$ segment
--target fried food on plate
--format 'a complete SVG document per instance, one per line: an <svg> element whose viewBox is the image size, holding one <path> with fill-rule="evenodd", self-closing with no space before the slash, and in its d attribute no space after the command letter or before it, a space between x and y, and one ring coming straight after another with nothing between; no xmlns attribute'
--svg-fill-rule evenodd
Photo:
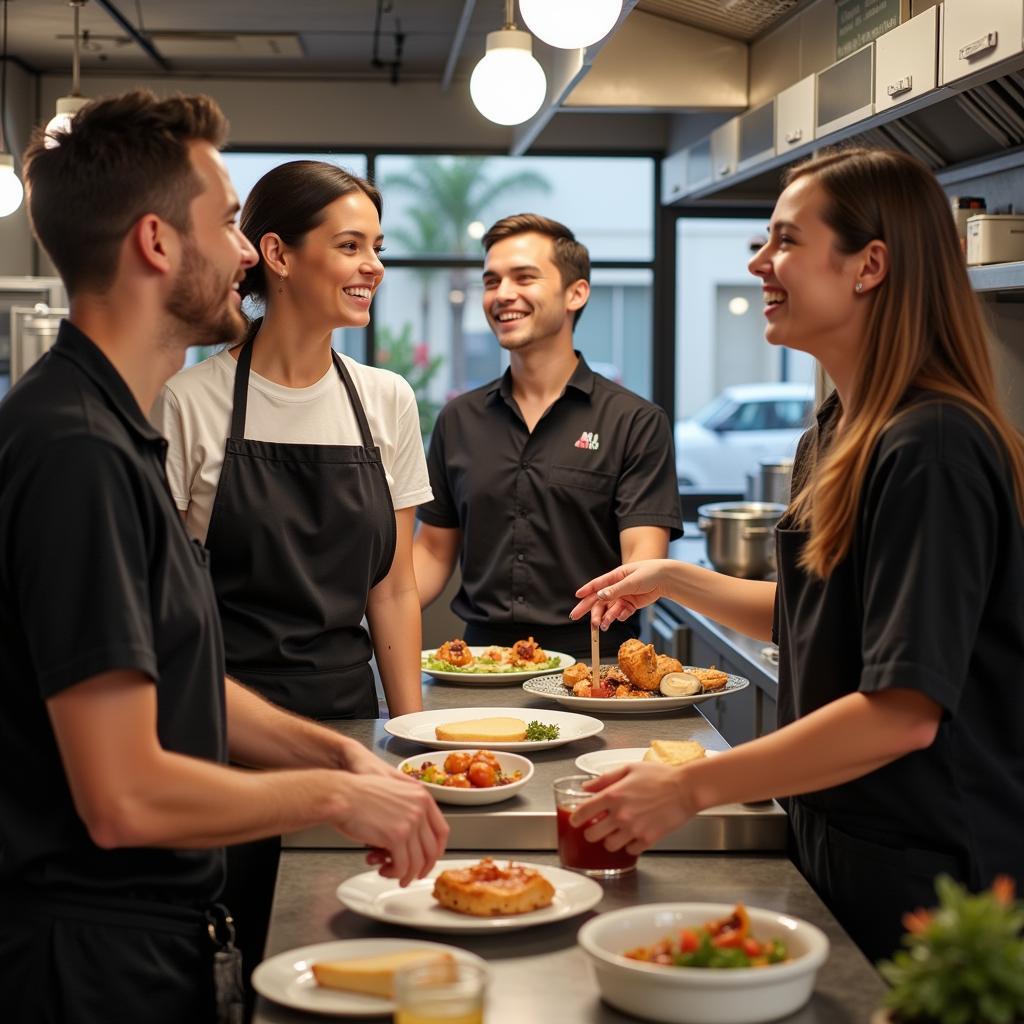
<svg viewBox="0 0 1024 1024"><path fill-rule="evenodd" d="M681 672L684 670L682 664L676 659L664 654L657 654L657 666L659 678L659 682L667 674L671 672Z"/></svg>
<svg viewBox="0 0 1024 1024"><path fill-rule="evenodd" d="M562 679L563 683L567 688L572 689L579 683L583 682L589 687L591 680L591 670L589 666L581 662L577 662L564 670Z"/></svg>
<svg viewBox="0 0 1024 1024"><path fill-rule="evenodd" d="M435 964L454 963L454 957L448 952L420 948L376 956L334 961L313 962L311 968L317 984L323 987L390 998L394 996L394 975L397 970L414 964L420 966Z"/></svg>
<svg viewBox="0 0 1024 1024"><path fill-rule="evenodd" d="M660 677L658 670L658 659L652 644L644 644L636 638L625 641L620 647L618 653L618 663L630 683L643 690L657 690Z"/></svg>
<svg viewBox="0 0 1024 1024"><path fill-rule="evenodd" d="M713 667L709 668L698 668L690 667L687 672L697 677L700 681L704 692L715 692L719 690L724 689L728 681L728 674Z"/></svg>
<svg viewBox="0 0 1024 1024"><path fill-rule="evenodd" d="M442 871L435 880L433 895L442 906L459 913L483 917L526 913L550 905L555 895L554 887L537 870L510 862L505 868L500 867L488 856L470 867Z"/></svg>
<svg viewBox="0 0 1024 1024"><path fill-rule="evenodd" d="M453 639L442 644L435 654L438 659L459 667L469 666L473 661L473 655L465 641L461 639Z"/></svg>
<svg viewBox="0 0 1024 1024"><path fill-rule="evenodd" d="M543 663L548 660L548 656L531 635L527 640L518 640L513 644L508 657L510 663L517 666Z"/></svg>

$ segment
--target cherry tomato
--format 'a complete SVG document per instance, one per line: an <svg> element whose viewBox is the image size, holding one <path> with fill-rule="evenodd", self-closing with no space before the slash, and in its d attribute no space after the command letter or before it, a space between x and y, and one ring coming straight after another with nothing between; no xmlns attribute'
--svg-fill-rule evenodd
<svg viewBox="0 0 1024 1024"><path fill-rule="evenodd" d="M486 750L479 750L472 757L472 763L482 762L488 764L496 770L500 767L497 757L491 752Z"/></svg>
<svg viewBox="0 0 1024 1024"><path fill-rule="evenodd" d="M471 788L471 784L465 773L456 773L449 776L443 785L454 788Z"/></svg>
<svg viewBox="0 0 1024 1024"><path fill-rule="evenodd" d="M696 930L689 928L683 928L680 933L680 953L688 953L696 951L699 945L699 940Z"/></svg>
<svg viewBox="0 0 1024 1024"><path fill-rule="evenodd" d="M476 787L481 788L489 788L495 786L496 776L496 771L494 767L488 763L481 761L475 761L470 766L468 772L468 777L471 784Z"/></svg>
<svg viewBox="0 0 1024 1024"><path fill-rule="evenodd" d="M466 773L471 762L471 755L463 752L449 754L444 761L444 770L450 774L462 773Z"/></svg>
<svg viewBox="0 0 1024 1024"><path fill-rule="evenodd" d="M713 945L719 948L740 948L745 938L740 931L736 929L725 929L712 939Z"/></svg>
<svg viewBox="0 0 1024 1024"><path fill-rule="evenodd" d="M755 939L747 937L742 941L742 948L749 958L754 958L762 956L764 951L760 942Z"/></svg>

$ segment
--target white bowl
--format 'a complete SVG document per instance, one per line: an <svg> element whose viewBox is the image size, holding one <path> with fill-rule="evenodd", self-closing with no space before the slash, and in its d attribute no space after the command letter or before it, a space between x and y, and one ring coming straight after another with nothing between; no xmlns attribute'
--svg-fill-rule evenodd
<svg viewBox="0 0 1024 1024"><path fill-rule="evenodd" d="M818 968L827 960L829 941L820 929L795 917L769 910L747 907L752 932L757 939L783 938L791 960L764 967L725 969L670 967L631 960L622 955L627 950L655 942L686 927L697 927L730 914L735 905L706 903L663 903L638 906L602 914L587 922L578 932L578 942L587 955L603 999L614 1007L645 1019L673 1024L751 1024L778 1019L797 1010L811 997Z"/></svg>
<svg viewBox="0 0 1024 1024"><path fill-rule="evenodd" d="M519 770L523 775L519 781L502 786L463 789L422 782L437 802L457 805L482 805L500 802L513 796L527 784L535 771L531 760L513 753L491 750L503 773L510 774ZM467 753L472 756L480 749L490 749L485 746L473 748L434 751L409 757L398 765L400 771L407 765L417 769L425 762L429 761L442 766L447 757L456 753Z"/></svg>

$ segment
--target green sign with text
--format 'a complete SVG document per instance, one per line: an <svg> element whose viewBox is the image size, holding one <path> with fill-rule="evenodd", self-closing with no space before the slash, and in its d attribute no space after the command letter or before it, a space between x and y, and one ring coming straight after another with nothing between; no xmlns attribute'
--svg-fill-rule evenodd
<svg viewBox="0 0 1024 1024"><path fill-rule="evenodd" d="M901 0L837 0L837 37L836 56L838 60L866 45L879 36L898 26L900 22Z"/></svg>

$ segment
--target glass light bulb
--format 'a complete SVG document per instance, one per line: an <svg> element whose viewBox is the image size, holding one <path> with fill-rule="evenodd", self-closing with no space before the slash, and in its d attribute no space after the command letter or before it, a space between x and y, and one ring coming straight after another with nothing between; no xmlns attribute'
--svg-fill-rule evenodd
<svg viewBox="0 0 1024 1024"><path fill-rule="evenodd" d="M89 102L88 98L80 96L65 96L58 99L56 105L56 113L46 125L44 139L45 148L54 148L60 144L56 133L65 133L70 131L73 119L76 113Z"/></svg>
<svg viewBox="0 0 1024 1024"><path fill-rule="evenodd" d="M621 12L622 0L520 0L519 9L526 26L540 39L553 47L571 49L588 46L603 38L614 26Z"/></svg>
<svg viewBox="0 0 1024 1024"><path fill-rule="evenodd" d="M483 116L499 125L514 125L526 121L540 109L546 95L547 85L543 69L532 55L532 42L528 33L516 30L504 30L487 34L487 52L474 68L470 81L470 93L474 104Z"/></svg>
<svg viewBox="0 0 1024 1024"><path fill-rule="evenodd" d="M13 213L20 207L24 193L22 184L15 173L13 163L13 157L8 154L0 154L0 217L5 217Z"/></svg>

